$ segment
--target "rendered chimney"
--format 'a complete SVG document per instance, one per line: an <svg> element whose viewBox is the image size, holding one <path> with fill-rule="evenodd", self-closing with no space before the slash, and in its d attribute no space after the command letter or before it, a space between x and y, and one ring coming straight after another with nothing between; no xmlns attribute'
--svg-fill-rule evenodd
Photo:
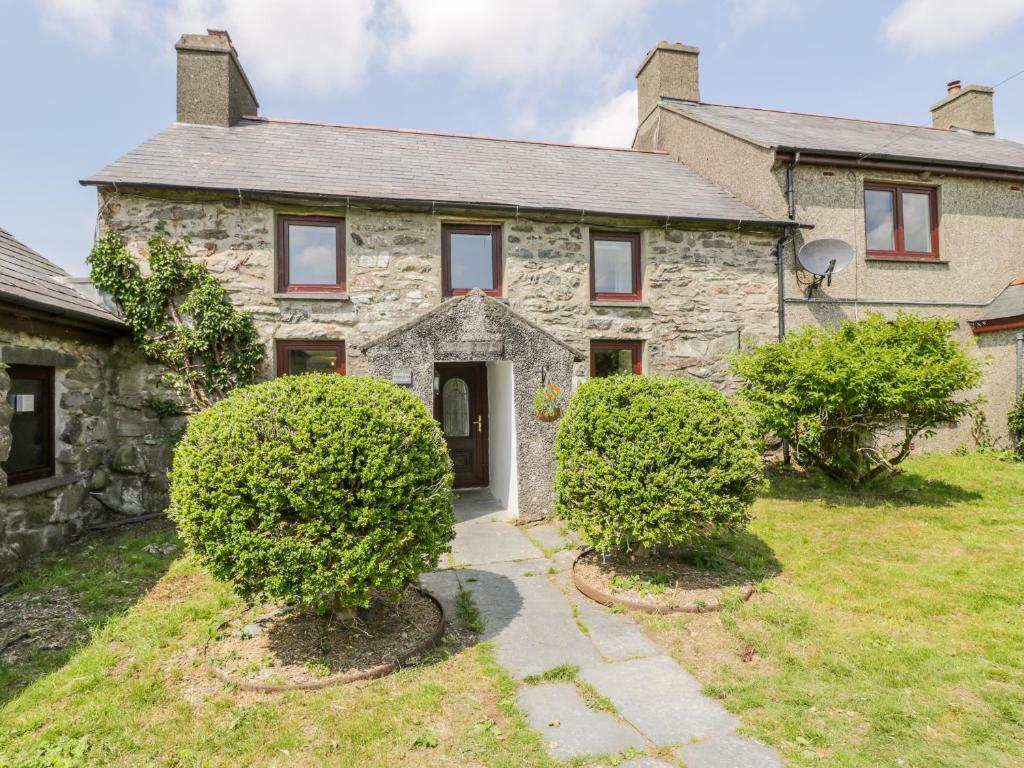
<svg viewBox="0 0 1024 768"><path fill-rule="evenodd" d="M993 89L987 86L973 85L961 86L960 80L952 80L947 85L947 96L931 107L933 128L956 129L987 135L995 135L993 99Z"/></svg>
<svg viewBox="0 0 1024 768"><path fill-rule="evenodd" d="M665 41L661 41L650 49L636 73L638 96L639 121L643 121L657 105L661 97L698 102L700 99L698 62L699 48Z"/></svg>
<svg viewBox="0 0 1024 768"><path fill-rule="evenodd" d="M228 127L235 124L244 116L258 115L258 104L253 89L240 64L228 33L223 30L208 30L206 35L183 34L176 44L177 56L177 122Z"/></svg>

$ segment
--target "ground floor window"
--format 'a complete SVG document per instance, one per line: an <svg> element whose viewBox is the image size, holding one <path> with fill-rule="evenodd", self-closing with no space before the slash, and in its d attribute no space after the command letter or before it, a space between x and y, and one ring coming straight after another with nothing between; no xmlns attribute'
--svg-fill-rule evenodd
<svg viewBox="0 0 1024 768"><path fill-rule="evenodd" d="M7 399L13 411L10 426L12 439L9 457L2 465L7 476L9 485L54 475L54 369L50 367L13 365L7 369L11 383Z"/></svg>
<svg viewBox="0 0 1024 768"><path fill-rule="evenodd" d="M642 374L642 341L623 341L593 340L591 344L591 377L597 377L608 376L618 374Z"/></svg>
<svg viewBox="0 0 1024 768"><path fill-rule="evenodd" d="M276 341L276 364L278 376L312 373L327 373L334 372L344 376L346 371L345 354L345 346L343 341L289 341Z"/></svg>

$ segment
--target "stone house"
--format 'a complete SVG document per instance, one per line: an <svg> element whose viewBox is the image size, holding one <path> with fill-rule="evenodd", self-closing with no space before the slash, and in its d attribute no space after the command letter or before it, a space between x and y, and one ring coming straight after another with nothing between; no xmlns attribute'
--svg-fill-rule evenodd
<svg viewBox="0 0 1024 768"><path fill-rule="evenodd" d="M134 516L164 509L169 445L159 438L173 425L163 423L145 405L148 391L158 388L159 373L139 359L126 339L125 325L87 282L71 276L0 228L0 512L0 574L12 570L20 559L58 544L90 522L101 518Z"/></svg>
<svg viewBox="0 0 1024 768"><path fill-rule="evenodd" d="M661 150L767 216L797 221L809 227L790 230L784 244L780 319L786 329L809 323L827 324L872 311L887 314L903 310L951 317L959 321L961 338L984 359L985 377L981 389L988 428L997 439L1007 439L1006 415L1020 395L1020 355L1024 310L1013 286L1024 269L1024 145L996 137L992 88L951 82L946 95L931 107L932 126L922 127L702 102L699 87L698 48L663 41L652 48L637 73L639 121L634 147ZM806 242L835 237L853 246L854 262L820 288L810 285L812 276L800 269L796 253ZM970 423L938 434L931 445L948 449L970 441Z"/></svg>
<svg viewBox="0 0 1024 768"><path fill-rule="evenodd" d="M723 357L743 344L777 336L776 242L794 222L757 211L659 150L615 149L260 118L256 96L226 32L211 32L178 40L177 122L82 182L97 187L100 227L120 231L139 255L159 221L173 237L191 237L193 256L221 280L236 305L251 314L267 347L267 376L323 370L382 376L411 389L431 408L444 428L460 487L485 486L526 520L551 511L555 424L541 421L532 410L532 396L546 382L570 388L582 378L620 371L690 375L724 387L730 383Z"/></svg>

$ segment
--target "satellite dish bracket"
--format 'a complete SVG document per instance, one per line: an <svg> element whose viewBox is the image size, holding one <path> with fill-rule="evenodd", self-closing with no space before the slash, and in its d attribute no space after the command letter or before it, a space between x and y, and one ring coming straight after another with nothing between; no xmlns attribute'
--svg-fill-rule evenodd
<svg viewBox="0 0 1024 768"><path fill-rule="evenodd" d="M824 273L815 275L807 288L806 293L807 298L811 297L814 291L820 289L823 283L827 286L831 286L832 276L835 270L836 263L836 259L831 259Z"/></svg>

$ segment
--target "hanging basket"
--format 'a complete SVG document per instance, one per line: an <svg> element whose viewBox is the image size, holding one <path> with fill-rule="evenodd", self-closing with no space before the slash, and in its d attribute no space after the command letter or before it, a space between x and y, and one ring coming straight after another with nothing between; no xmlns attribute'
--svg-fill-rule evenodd
<svg viewBox="0 0 1024 768"><path fill-rule="evenodd" d="M548 422L553 422L559 419L562 414L560 408L555 410L536 410L537 416L541 421Z"/></svg>

